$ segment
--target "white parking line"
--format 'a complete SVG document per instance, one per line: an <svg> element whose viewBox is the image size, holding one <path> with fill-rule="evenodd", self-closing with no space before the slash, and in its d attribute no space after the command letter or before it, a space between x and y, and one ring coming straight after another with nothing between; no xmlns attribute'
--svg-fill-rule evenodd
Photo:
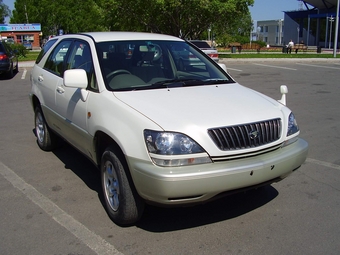
<svg viewBox="0 0 340 255"><path fill-rule="evenodd" d="M60 208L49 199L39 192L34 187L27 183L12 170L5 165L0 161L0 172L2 176L10 182L13 186L19 190L28 198L37 205L43 210L52 218L58 223L65 228L91 249L99 255L123 255L123 253L120 253L116 248L101 237L90 230Z"/></svg>
<svg viewBox="0 0 340 255"><path fill-rule="evenodd" d="M306 162L315 164L331 168L335 169L340 170L340 165L338 165L322 161L310 158L308 158L307 157Z"/></svg>
<svg viewBox="0 0 340 255"><path fill-rule="evenodd" d="M228 72L229 70L241 72L244 70L235 69L231 68L227 68Z"/></svg>
<svg viewBox="0 0 340 255"><path fill-rule="evenodd" d="M297 69L285 67L278 66L268 65L263 64L253 63L255 65L267 67L274 68L283 69L288 70L297 71Z"/></svg>
<svg viewBox="0 0 340 255"><path fill-rule="evenodd" d="M324 68L333 69L340 70L340 67L333 67L327 66L317 65L307 64L299 63L295 63L298 65L308 66L313 67Z"/></svg>
<svg viewBox="0 0 340 255"><path fill-rule="evenodd" d="M25 79L27 71L27 69L24 69L23 73L22 74L21 79Z"/></svg>

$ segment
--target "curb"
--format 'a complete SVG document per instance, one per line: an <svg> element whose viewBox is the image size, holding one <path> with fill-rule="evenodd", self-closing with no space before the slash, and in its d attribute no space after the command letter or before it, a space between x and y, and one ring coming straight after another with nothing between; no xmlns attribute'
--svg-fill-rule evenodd
<svg viewBox="0 0 340 255"><path fill-rule="evenodd" d="M340 58L220 58L220 62L230 63L233 62L276 62L280 61L295 62L340 62ZM33 67L35 63L35 61L22 61L18 64L20 69L20 67Z"/></svg>
<svg viewBox="0 0 340 255"><path fill-rule="evenodd" d="M235 59L225 58L221 58L220 61L227 62L227 63L236 62L340 62L340 58L243 58Z"/></svg>

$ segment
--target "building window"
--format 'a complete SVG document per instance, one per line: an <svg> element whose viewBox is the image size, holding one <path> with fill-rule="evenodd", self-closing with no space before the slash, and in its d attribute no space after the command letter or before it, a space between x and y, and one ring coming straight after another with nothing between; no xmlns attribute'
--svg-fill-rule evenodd
<svg viewBox="0 0 340 255"><path fill-rule="evenodd" d="M29 34L25 35L17 35L17 41L18 43L22 43L26 42L33 43L34 41L34 35L32 34Z"/></svg>

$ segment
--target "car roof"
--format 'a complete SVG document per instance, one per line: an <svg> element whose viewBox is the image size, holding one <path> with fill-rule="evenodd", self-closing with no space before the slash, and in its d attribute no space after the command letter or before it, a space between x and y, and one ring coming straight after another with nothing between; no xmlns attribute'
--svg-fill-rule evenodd
<svg viewBox="0 0 340 255"><path fill-rule="evenodd" d="M137 40L164 40L179 41L183 41L183 40L177 37L168 35L153 33L139 32L83 32L85 33L74 34L70 34L59 36L55 36L58 37L67 38L72 37L72 38L80 36L88 36L92 38L95 42L116 41Z"/></svg>

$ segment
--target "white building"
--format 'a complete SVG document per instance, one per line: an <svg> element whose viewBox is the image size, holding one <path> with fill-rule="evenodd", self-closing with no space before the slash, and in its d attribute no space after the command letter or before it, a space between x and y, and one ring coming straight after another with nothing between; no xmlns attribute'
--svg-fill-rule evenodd
<svg viewBox="0 0 340 255"><path fill-rule="evenodd" d="M283 19L279 19L277 20L271 20L257 21L256 38L256 40L263 41L267 43L269 45L283 45L283 41L284 33L283 34L284 28L284 21Z"/></svg>

